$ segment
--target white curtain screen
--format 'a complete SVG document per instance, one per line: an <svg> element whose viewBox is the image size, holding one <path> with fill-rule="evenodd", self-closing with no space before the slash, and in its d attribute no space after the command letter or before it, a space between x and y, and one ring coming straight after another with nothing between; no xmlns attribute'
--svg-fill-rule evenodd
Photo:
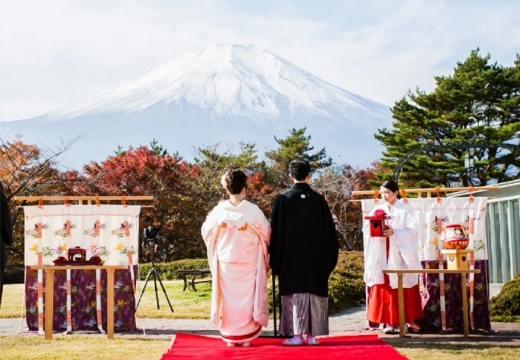
<svg viewBox="0 0 520 360"><path fill-rule="evenodd" d="M86 260L96 255L104 259L104 265L132 265L138 263L139 214L141 206L107 205L51 205L47 206L24 206L25 222L25 265L54 265L53 260L60 256L67 257L67 252L69 248L79 247L86 250Z"/></svg>

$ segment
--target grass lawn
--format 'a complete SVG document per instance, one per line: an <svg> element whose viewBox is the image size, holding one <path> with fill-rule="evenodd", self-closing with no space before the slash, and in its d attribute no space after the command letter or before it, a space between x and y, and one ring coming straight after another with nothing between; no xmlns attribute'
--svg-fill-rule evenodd
<svg viewBox="0 0 520 360"><path fill-rule="evenodd" d="M401 354L412 360L429 360L434 359L457 360L510 360L519 358L518 352L520 351L520 346L499 346L479 344L466 345L455 345L442 343L422 344L412 344L394 343L390 340L388 343Z"/></svg>
<svg viewBox="0 0 520 360"><path fill-rule="evenodd" d="M160 359L170 346L170 340L164 340L140 339L138 338L128 339L116 338L109 340L104 337L99 336L77 335L79 336L69 335L65 336L61 335L54 336L51 341L45 340L43 336L23 335L12 335L10 336L0 336L1 359L14 360L73 360L77 359L86 360L117 360L122 359L127 360Z"/></svg>
<svg viewBox="0 0 520 360"><path fill-rule="evenodd" d="M127 338L117 338L110 340L103 337L83 335L75 336L54 336L52 341L47 341L41 336L15 335L11 336L0 336L0 347L2 351L1 359L20 360L73 360L77 359L108 360L125 359L123 360L159 359L170 347L170 340ZM434 344L393 344L389 342L396 350L409 359L414 360L446 359L453 360L508 360L518 358L519 347L481 345L461 346L440 343Z"/></svg>
<svg viewBox="0 0 520 360"><path fill-rule="evenodd" d="M210 310L211 288L210 284L204 283L196 285L197 291L190 290L189 288L183 292L183 280L166 281L162 281L164 286L169 300L174 310L173 314L170 309L165 295L160 285L159 281L157 281L157 296L156 296L153 279L148 282L137 310L137 317L175 319L209 319ZM24 284L5 284L0 311L0 318L18 318L25 311L24 304ZM144 285L144 281L137 283L138 301ZM157 309L157 299L159 302L159 309Z"/></svg>
<svg viewBox="0 0 520 360"><path fill-rule="evenodd" d="M45 340L43 336L23 335L0 336L1 359L22 360L73 360L77 359L108 360L159 359L167 350L170 346L170 340L133 337L129 338L119 337L109 340L105 336L91 335L54 335L52 341ZM182 281L163 281L169 299L174 309L173 314L170 310L163 292L158 282L157 295L161 309L157 309L155 289L153 281L148 283L144 293L137 313L137 317L180 319L209 319L211 288L209 284L199 284L196 292L190 290L182 291L183 285ZM399 341L392 343L392 339L384 339L402 354L412 360L430 360L436 358L454 360L506 360L518 358L520 347L510 346L494 346L481 344L463 345L454 345L443 343L423 344L411 343L407 344ZM0 323L2 318L19 318L23 311L23 284L15 285L5 285L0 314ZM140 295L142 289L138 289Z"/></svg>
<svg viewBox="0 0 520 360"><path fill-rule="evenodd" d="M189 288L183 291L183 280L162 281L164 286L169 300L174 310L172 314L167 299L158 281L157 282L157 296L156 294L153 280L150 280L146 287L137 311L137 317L176 319L209 319L210 313L211 291L211 285L208 283L196 284L196 292ZM138 289L139 294L138 299L143 289ZM159 303L159 309L157 309L157 300ZM140 286L144 286L144 282L141 282Z"/></svg>

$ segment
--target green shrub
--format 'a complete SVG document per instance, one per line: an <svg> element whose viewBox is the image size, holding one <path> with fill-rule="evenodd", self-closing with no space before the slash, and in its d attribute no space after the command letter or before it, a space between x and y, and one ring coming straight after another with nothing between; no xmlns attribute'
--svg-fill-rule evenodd
<svg viewBox="0 0 520 360"><path fill-rule="evenodd" d="M350 251L346 252L342 251L339 255L338 263L329 280L329 313L337 313L365 302L365 286L363 282L363 251ZM177 275L178 270L209 268L208 259L184 259L168 263L156 263L155 265L161 279L165 281L170 280L177 280L181 278ZM8 266L6 270L6 283L24 283L24 272L23 267ZM144 281L151 267L151 263L143 263L139 265L139 279ZM272 277L268 277L268 285L270 310L272 313ZM519 302L515 302L516 309L519 309ZM516 289L520 289L520 281L518 281ZM520 291L517 290L516 299L519 298ZM520 309L515 313L520 315ZM508 287L504 286L503 292Z"/></svg>
<svg viewBox="0 0 520 360"><path fill-rule="evenodd" d="M490 305L491 320L497 322L520 322L520 273L518 273L512 280L504 284L499 294L491 298Z"/></svg>
<svg viewBox="0 0 520 360"><path fill-rule="evenodd" d="M156 268L162 280L175 280L180 279L177 275L177 270L209 268L207 259L186 259L184 260L180 260L169 263L156 263ZM5 272L5 284L24 284L24 267L20 265L7 265ZM151 263L143 263L139 265L139 279L144 281L151 267Z"/></svg>
<svg viewBox="0 0 520 360"><path fill-rule="evenodd" d="M329 313L333 314L361 304L365 303L366 297L365 285L363 281L363 275L364 263L362 251L350 251L346 252L342 251L339 255L337 266L329 278Z"/></svg>
<svg viewBox="0 0 520 360"><path fill-rule="evenodd" d="M365 285L363 281L363 272L364 264L362 251L341 251L339 255L337 266L329 278L329 314L337 313L366 302L365 289ZM268 286L270 305L270 314L273 310L272 297L272 277L270 276L268 280Z"/></svg>

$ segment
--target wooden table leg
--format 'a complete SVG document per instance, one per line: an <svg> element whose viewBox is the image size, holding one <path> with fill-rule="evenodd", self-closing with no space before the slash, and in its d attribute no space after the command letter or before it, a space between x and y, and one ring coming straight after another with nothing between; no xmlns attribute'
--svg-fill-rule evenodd
<svg viewBox="0 0 520 360"><path fill-rule="evenodd" d="M468 315L467 302L466 281L466 274L461 273L461 282L463 310L463 315L464 333L464 337L468 337L469 336L468 325Z"/></svg>
<svg viewBox="0 0 520 360"><path fill-rule="evenodd" d="M45 269L46 278L45 281L46 285L45 300L45 305L44 303L45 309L45 340L52 340L53 330L53 307L54 285L54 269Z"/></svg>
<svg viewBox="0 0 520 360"><path fill-rule="evenodd" d="M191 286L194 291L197 291L195 286L195 282L197 275L197 273L194 273L193 276L191 283Z"/></svg>
<svg viewBox="0 0 520 360"><path fill-rule="evenodd" d="M182 274L181 276L184 282L183 292L187 289L188 283L187 275L186 274Z"/></svg>
<svg viewBox="0 0 520 360"><path fill-rule="evenodd" d="M403 281L403 274L401 273L402 274L397 274L398 284L398 293L399 321L400 333L400 337L405 337L406 335L405 323L404 308L404 302Z"/></svg>
<svg viewBox="0 0 520 360"><path fill-rule="evenodd" d="M114 275L115 269L107 269L107 327L107 339L114 339Z"/></svg>

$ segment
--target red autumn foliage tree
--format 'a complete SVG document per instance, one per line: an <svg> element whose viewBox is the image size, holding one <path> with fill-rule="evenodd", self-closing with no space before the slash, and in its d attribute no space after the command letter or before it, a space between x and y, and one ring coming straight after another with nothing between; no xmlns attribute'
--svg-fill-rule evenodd
<svg viewBox="0 0 520 360"><path fill-rule="evenodd" d="M258 170L256 172L248 174L248 189L247 191L249 200L259 206L269 220L271 217L271 213L274 200L278 194L279 189L277 189L266 181L266 176L264 172Z"/></svg>
<svg viewBox="0 0 520 360"><path fill-rule="evenodd" d="M20 206L29 205L25 201L16 202L12 199L17 196L33 196L54 195L58 191L60 182L57 167L59 157L73 144L74 140L68 143L58 144L53 150L24 143L19 136L11 141L0 140L0 179L11 210L13 221L14 244L9 249L8 264L23 265L24 257L24 225L23 210Z"/></svg>
<svg viewBox="0 0 520 360"><path fill-rule="evenodd" d="M84 176L74 171L61 174L63 182L63 193L69 195L130 196L154 196L153 207L142 207L140 229L149 225L146 219L151 219L153 226L160 230L154 244L141 237L141 261L150 261L150 245L158 245L156 255L156 261L171 261L179 259L202 256L205 250L200 237L200 226L187 209L191 208L191 189L187 186L197 174L196 168L186 162L182 158L170 155L152 142L152 149L144 146L135 149L131 148L108 158L100 163L92 162L84 167Z"/></svg>

